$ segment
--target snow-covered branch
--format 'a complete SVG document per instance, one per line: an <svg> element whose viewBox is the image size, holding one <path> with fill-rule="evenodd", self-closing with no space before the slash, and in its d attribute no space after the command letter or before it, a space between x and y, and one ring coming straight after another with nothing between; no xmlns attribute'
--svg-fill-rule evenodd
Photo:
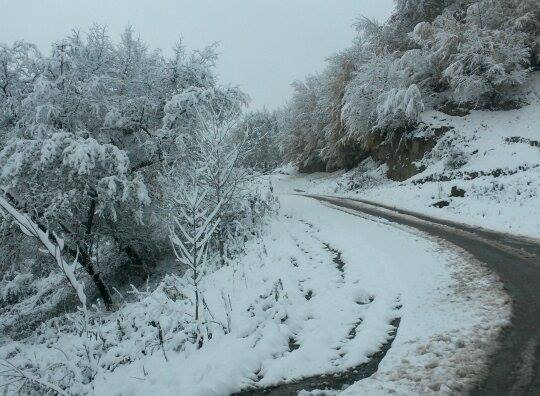
<svg viewBox="0 0 540 396"><path fill-rule="evenodd" d="M83 284L78 281L75 275L75 271L79 264L76 257L73 263L68 264L62 254L64 246L64 241L53 232L52 239L49 230L45 231L26 214L19 211L8 202L5 198L0 196L0 207L4 210L3 215L9 215L16 223L20 228L23 233L38 240L47 253L53 258L60 269L64 274L68 281L75 291L78 298L84 310L86 311L86 297Z"/></svg>

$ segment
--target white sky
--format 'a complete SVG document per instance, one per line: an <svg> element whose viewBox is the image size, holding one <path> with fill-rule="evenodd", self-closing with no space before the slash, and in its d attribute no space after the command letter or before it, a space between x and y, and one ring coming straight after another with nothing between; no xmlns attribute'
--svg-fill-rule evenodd
<svg viewBox="0 0 540 396"><path fill-rule="evenodd" d="M84 30L94 22L108 25L111 35L115 38L130 23L150 47L159 47L168 52L180 36L188 48L200 48L218 40L221 44L218 71L223 81L241 86L252 98L254 107L274 108L285 103L291 93L290 82L321 70L324 66L324 59L333 53L350 45L354 33L351 25L356 17L361 14L381 20L389 17L393 0L155 0L0 0L0 42L8 43L20 39L35 43L44 51L48 51L50 43L62 37L74 27Z"/></svg>

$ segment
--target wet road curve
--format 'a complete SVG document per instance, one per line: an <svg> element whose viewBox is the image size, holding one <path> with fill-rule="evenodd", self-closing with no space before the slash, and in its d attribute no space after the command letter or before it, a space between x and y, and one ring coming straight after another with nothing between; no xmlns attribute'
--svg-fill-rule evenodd
<svg viewBox="0 0 540 396"><path fill-rule="evenodd" d="M327 196L298 194L333 205L337 209L344 209L384 219L399 224L412 227L428 234L445 240L467 251L498 274L512 300L513 306L511 324L500 336L498 350L491 360L488 375L470 394L477 395L540 395L540 241L491 231L454 222L434 218L417 213L398 209L368 201Z"/></svg>

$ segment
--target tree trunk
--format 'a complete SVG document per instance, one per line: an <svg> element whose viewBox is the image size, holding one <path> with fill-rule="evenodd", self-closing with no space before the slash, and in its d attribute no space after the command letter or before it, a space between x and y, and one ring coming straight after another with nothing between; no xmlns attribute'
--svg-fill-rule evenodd
<svg viewBox="0 0 540 396"><path fill-rule="evenodd" d="M218 226L218 231L217 229L218 235L218 246L220 258L220 263L222 268L225 264L225 244L222 230L221 226Z"/></svg>
<svg viewBox="0 0 540 396"><path fill-rule="evenodd" d="M96 271L92 262L91 258L86 251L79 251L79 261L82 266L91 278L95 285L97 290L105 305L106 309L110 311L113 307L113 302L112 297L108 289L102 279L99 272Z"/></svg>
<svg viewBox="0 0 540 396"><path fill-rule="evenodd" d="M218 247L221 268L225 265L225 241L222 222L223 216L221 216L222 208L220 208L219 213L220 222L219 223L216 230L217 233ZM222 201L222 193L219 181L216 190L216 205L221 205Z"/></svg>
<svg viewBox="0 0 540 396"><path fill-rule="evenodd" d="M133 265L134 267L141 268L144 272L145 277L149 275L149 274L145 267L143 259L141 257L137 251L130 245L126 245L123 249L126 254Z"/></svg>
<svg viewBox="0 0 540 396"><path fill-rule="evenodd" d="M84 250L79 248L79 252L81 259L81 263L93 281L104 303L107 310L111 310L113 306L112 298L99 273L95 269L93 264L91 255L93 243L92 236L95 213L97 202L95 198L92 198L90 202L86 224Z"/></svg>

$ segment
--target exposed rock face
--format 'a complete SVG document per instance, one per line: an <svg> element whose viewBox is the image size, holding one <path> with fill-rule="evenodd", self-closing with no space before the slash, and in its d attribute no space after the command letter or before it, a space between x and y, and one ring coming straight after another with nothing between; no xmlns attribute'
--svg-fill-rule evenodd
<svg viewBox="0 0 540 396"><path fill-rule="evenodd" d="M322 172L326 171L326 163L322 161L318 160L320 161L311 161L307 164L309 165L298 164L298 168L299 172L304 173L309 173Z"/></svg>
<svg viewBox="0 0 540 396"><path fill-rule="evenodd" d="M454 185L451 189L450 197L465 197L465 195L466 191L455 186Z"/></svg>
<svg viewBox="0 0 540 396"><path fill-rule="evenodd" d="M451 128L444 126L436 128L423 124L412 131L403 131L394 133L392 137L384 138L376 134L370 135L362 148L359 144L348 144L343 146L339 157L347 159L339 162L331 161L314 160L306 161L308 165L298 164L298 168L301 173L331 172L341 169L350 170L369 157L380 163L384 163L388 165L387 177L392 180L403 181L423 171L422 167L417 166L417 161L421 160L425 154L432 150L440 137Z"/></svg>
<svg viewBox="0 0 540 396"><path fill-rule="evenodd" d="M449 127L441 127L433 129L427 126L423 126L412 132L399 134L373 148L370 155L377 161L386 163L388 167L387 177L396 181L403 181L425 170L415 164L424 157L424 155L432 150L440 137L450 129Z"/></svg>
<svg viewBox="0 0 540 396"><path fill-rule="evenodd" d="M450 205L449 201L444 200L440 201L439 201L431 205L438 208L442 208L446 207Z"/></svg>

